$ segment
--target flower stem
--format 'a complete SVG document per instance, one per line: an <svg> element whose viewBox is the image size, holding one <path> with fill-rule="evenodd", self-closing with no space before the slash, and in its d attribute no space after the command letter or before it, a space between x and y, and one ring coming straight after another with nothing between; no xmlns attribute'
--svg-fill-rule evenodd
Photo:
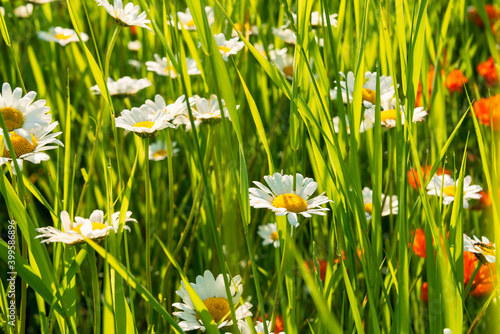
<svg viewBox="0 0 500 334"><path fill-rule="evenodd" d="M150 195L150 184L149 161L149 137L144 138L144 165L145 187L145 191L146 205L144 218L145 226L145 246L146 268L146 284L147 290L151 292L151 283L150 260L150 220ZM148 303L149 324L152 322L152 313Z"/></svg>

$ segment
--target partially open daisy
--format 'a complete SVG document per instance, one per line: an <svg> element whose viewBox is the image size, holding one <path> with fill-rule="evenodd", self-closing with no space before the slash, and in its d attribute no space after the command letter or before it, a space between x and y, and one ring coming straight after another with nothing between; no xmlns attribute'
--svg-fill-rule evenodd
<svg viewBox="0 0 500 334"><path fill-rule="evenodd" d="M34 101L37 93L33 91L29 92L24 96L22 96L22 89L18 87L12 91L11 87L9 83L3 83L0 95L0 110L9 132L14 132L18 135L30 141L31 141L31 135L30 130L36 127L45 127L49 125L52 119L51 115L47 113L51 109L45 105L46 101L42 100ZM0 128L0 135L4 134L2 128Z"/></svg>
<svg viewBox="0 0 500 334"><path fill-rule="evenodd" d="M376 104L376 90L377 72L366 72L364 75L364 81L362 91L362 100L365 107L369 108ZM355 85L355 77L353 72L348 72L347 77L341 72L339 74L347 80L340 82L342 99L344 103L353 101L353 97ZM391 76L380 76L380 101L383 103L392 99L395 93L395 88ZM336 87L330 91L331 99L337 99L338 92Z"/></svg>
<svg viewBox="0 0 500 334"><path fill-rule="evenodd" d="M385 201L381 205L381 216L387 216L392 213L394 215L398 213L398 199L396 195L391 196L387 196L382 193L381 196L381 201ZM365 187L362 191L364 206L365 215L367 220L369 220L372 218L373 206L372 197L373 199L373 192L369 187Z"/></svg>
<svg viewBox="0 0 500 334"><path fill-rule="evenodd" d="M84 238L99 240L107 237L110 231L118 232L119 226L119 216L120 212L115 212L111 218L111 225L108 221L104 221L104 213L100 210L94 210L89 218L75 217L75 222L72 222L68 212L62 211L60 216L63 229L63 232L51 226L39 228L35 229L41 234L34 238L45 238L41 243L62 242L69 245L79 244L84 242ZM130 217L132 213L127 211L126 215L125 222L132 221L137 222L136 220ZM129 227L124 224L123 228L130 231Z"/></svg>
<svg viewBox="0 0 500 334"><path fill-rule="evenodd" d="M35 164L39 164L40 162L49 160L50 156L43 152L45 151L57 148L56 144L64 147L63 143L55 138L63 132L50 133L58 125L58 121L47 126L41 127L42 126L36 127L30 130L30 136L28 139L13 131L9 132L9 137L14 149L17 158L16 160L21 170L23 166L23 161L28 161ZM14 166L10 152L7 146L6 140L4 140L3 135L0 135L0 141L4 143L3 147L0 146L0 149L3 149L0 159L0 166L9 162L10 161L13 168ZM13 171L15 173L14 168Z"/></svg>
<svg viewBox="0 0 500 334"><path fill-rule="evenodd" d="M226 293L223 275L221 274L215 279L212 273L207 270L202 277L200 274L196 279L196 283L189 283L205 305L216 324L220 328L232 325L229 303ZM202 321L198 317L192 301L184 285L182 281L182 288L175 293L182 298L182 303L174 303L173 306L181 311L172 313L182 319L179 325L183 331L198 330L205 331ZM232 278L228 277L230 284L230 290L232 299L232 303L236 306L239 302L240 297L243 291L243 287L241 283L241 278L239 275ZM240 320L253 315L249 310L252 306L250 303L246 302L235 309L236 316L236 320Z"/></svg>
<svg viewBox="0 0 500 334"><path fill-rule="evenodd" d="M272 224L260 225L258 228L258 234L263 240L262 245L265 246L272 244L276 248L280 246L279 235L276 223L270 223Z"/></svg>
<svg viewBox="0 0 500 334"><path fill-rule="evenodd" d="M167 144L164 140L160 140L150 144L149 147L149 159L152 160L157 161L161 161L167 158L168 154L167 148ZM174 156L179 152L179 148L177 146L177 142L173 141L172 144L172 156Z"/></svg>
<svg viewBox="0 0 500 334"><path fill-rule="evenodd" d="M253 182L259 188L249 188L250 205L256 208L264 208L271 209L276 215L281 216L286 215L291 226L298 226L298 220L297 213L307 218L311 217L312 214L321 215L326 215L325 211L330 209L321 207L321 205L332 201L322 194L316 197L308 199L318 189L318 184L311 178L305 178L299 173L296 174L296 190L294 190L292 175L284 175L276 173L272 176L263 177L269 186L269 188L257 181Z"/></svg>
<svg viewBox="0 0 500 334"><path fill-rule="evenodd" d="M496 263L495 247L494 243L490 242L488 238L484 236L480 239L474 235L474 240L465 234L464 233L464 251L473 253L483 262Z"/></svg>
<svg viewBox="0 0 500 334"><path fill-rule="evenodd" d="M164 112L156 112L148 105L145 104L138 108L132 108L132 110L126 110L122 111L121 115L115 119L116 128L122 128L133 132L137 135L143 138L155 136L157 131L170 127L176 127L170 122L172 118L170 115Z"/></svg>
<svg viewBox="0 0 500 334"><path fill-rule="evenodd" d="M362 120L360 124L359 134L360 133L362 133L369 129L373 127L373 123L366 120ZM340 128L340 119L337 115L336 117L334 117L332 121L333 121L334 131L339 134ZM346 128L347 134L350 134L350 127L349 122L347 114L345 117L346 123Z"/></svg>
<svg viewBox="0 0 500 334"><path fill-rule="evenodd" d="M163 76L168 76L173 79L177 77L178 75L175 69L172 64L172 62L165 57L161 58L158 54L154 54L155 61L146 61L147 70L151 71ZM201 74L196 62L194 59L188 57L186 58L187 74L190 75L197 75Z"/></svg>
<svg viewBox="0 0 500 334"><path fill-rule="evenodd" d="M315 27L318 26L327 26L327 21L329 20L330 21L330 25L336 28L338 23L337 20L338 14L332 14L327 17L325 12L322 16L318 11L315 11L311 13L311 26Z"/></svg>
<svg viewBox="0 0 500 334"><path fill-rule="evenodd" d="M428 192L426 193L429 195L439 196L443 198L443 204L447 205L451 204L454 200L455 188L458 183L458 179L456 183L450 175L445 174L440 176L434 175L427 187ZM470 206L468 202L471 199L480 199L481 197L480 191L482 190L482 187L475 185L471 185L472 180L471 176L466 176L463 180L463 208L466 209Z"/></svg>
<svg viewBox="0 0 500 334"><path fill-rule="evenodd" d="M104 7L107 12L114 18L116 24L127 27L136 26L142 27L152 31L150 27L146 25L151 23L147 16L146 12L139 13L141 8L130 1L124 8L122 0L114 0L114 5L112 5L106 0L95 0L98 5Z"/></svg>
<svg viewBox="0 0 500 334"><path fill-rule="evenodd" d="M221 110L218 99L216 95L211 95L209 99L202 98L198 96L195 96L196 105L192 112L193 115L198 121L210 123L218 122L222 120ZM227 108L223 99L220 99L223 105L223 109L225 117L230 120L230 116Z"/></svg>
<svg viewBox="0 0 500 334"><path fill-rule="evenodd" d="M245 46L245 42L239 41L239 37L235 37L230 39L231 40L226 40L225 35L222 33L214 35L215 41L221 54L224 61L228 61L228 57L231 55L235 55ZM201 47L201 41L198 46Z"/></svg>
<svg viewBox="0 0 500 334"><path fill-rule="evenodd" d="M394 98L389 100L385 101L381 104L381 108L380 117L382 126L388 128L392 128L396 127L397 123L396 99ZM423 107L418 107L414 109L412 120L413 123L422 122L428 114ZM372 106L365 111L365 119L369 122L373 124L375 123L375 106ZM404 106L400 106L401 112L401 123L404 124L405 122Z"/></svg>
<svg viewBox="0 0 500 334"><path fill-rule="evenodd" d="M180 31L183 27L185 30L189 30L193 31L197 29L196 28L194 20L189 8L186 8L186 12L180 12L182 11L177 12L178 22L178 28ZM214 11L212 7L206 5L205 10L205 11L208 22L210 26L214 23ZM168 24L175 25L175 20L172 18Z"/></svg>
<svg viewBox="0 0 500 334"><path fill-rule="evenodd" d="M38 31L38 38L47 41L51 42L55 42L61 45L61 46L65 46L70 43L75 42L79 42L78 36L75 30L66 28L58 27L51 27L48 32L44 31ZM89 39L88 35L82 32L80 35L84 42Z"/></svg>
<svg viewBox="0 0 500 334"><path fill-rule="evenodd" d="M295 45L297 41L297 39L296 34L290 29L286 27L288 26L284 26L277 28L273 27L272 30L273 35L274 35L285 42L286 43L291 45Z"/></svg>
<svg viewBox="0 0 500 334"><path fill-rule="evenodd" d="M253 333L252 329L246 320L238 320L238 329L240 334L251 334ZM260 321L258 321L252 326L255 331L257 334L261 334L265 333L263 323ZM270 331L271 326L271 322L267 321L267 327ZM276 332L270 332L269 330L269 334L273 334ZM280 332L279 334L285 334L284 332ZM231 334L229 331L227 334Z"/></svg>
<svg viewBox="0 0 500 334"><path fill-rule="evenodd" d="M145 78L141 79L134 79L128 76L125 76L115 81L112 78L108 78L107 84L109 92L111 96L120 95L124 96L127 95L134 95L139 91L152 85L149 79ZM90 90L95 94L100 94L102 93L97 85L90 87Z"/></svg>

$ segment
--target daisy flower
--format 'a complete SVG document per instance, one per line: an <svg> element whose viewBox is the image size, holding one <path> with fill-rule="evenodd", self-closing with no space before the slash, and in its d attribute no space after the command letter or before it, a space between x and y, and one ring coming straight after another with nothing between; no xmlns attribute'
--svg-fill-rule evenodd
<svg viewBox="0 0 500 334"><path fill-rule="evenodd" d="M338 23L337 19L338 15L339 14L332 14L327 17L325 12L322 16L318 11L315 11L311 13L311 26L315 27L318 26L327 26L327 21L329 20L330 21L330 25L336 28Z"/></svg>
<svg viewBox="0 0 500 334"><path fill-rule="evenodd" d="M139 40L136 40L128 42L127 47L129 50L134 51L138 51L142 48L142 44Z"/></svg>
<svg viewBox="0 0 500 334"><path fill-rule="evenodd" d="M133 132L143 138L150 137L154 137L157 131L170 127L175 127L171 122L172 118L169 114L162 112L156 112L148 105L145 104L138 108L132 108L132 110L126 110L122 111L121 115L115 119L116 128L122 128Z"/></svg>
<svg viewBox="0 0 500 334"><path fill-rule="evenodd" d="M318 184L311 178L305 178L299 173L296 174L296 190L293 190L293 175L284 175L276 173L272 176L263 177L269 186L269 188L257 181L253 182L259 188L249 188L250 205L256 208L266 208L271 210L279 216L286 215L291 226L298 226L298 221L297 214L301 214L308 219L312 214L321 215L326 215L325 211L330 209L321 207L321 205L332 201L322 194L316 197L308 199L318 188Z"/></svg>
<svg viewBox="0 0 500 334"><path fill-rule="evenodd" d="M7 130L15 133L19 136L24 138L31 142L31 135L30 130L36 127L45 127L49 125L52 120L52 116L48 113L50 108L45 105L46 101L44 100L39 100L34 102L37 93L33 91L29 92L24 96L22 96L22 88L16 87L13 92L9 83L3 83L0 95L0 111L6 124ZM0 128L0 137L3 133L2 127Z"/></svg>
<svg viewBox="0 0 500 334"><path fill-rule="evenodd" d="M59 1L61 0L28 0L26 1L31 3L40 5L53 2Z"/></svg>
<svg viewBox="0 0 500 334"><path fill-rule="evenodd" d="M146 100L145 105L151 108L153 113L161 112L170 115L168 116L172 119L176 117L181 114L187 113L187 102L192 107L196 101L195 97L190 97L186 103L185 99L185 95L180 96L174 103L167 105L164 99L161 95L157 94L155 97L154 101L150 100Z"/></svg>
<svg viewBox="0 0 500 334"><path fill-rule="evenodd" d="M236 37L240 36L238 35L237 31L241 32L244 36L248 34L248 36L253 35L258 35L259 31L257 26L255 25L251 25L247 22L243 25L239 23L235 23L234 25L236 29L233 28L231 37Z"/></svg>
<svg viewBox="0 0 500 334"><path fill-rule="evenodd" d="M217 96L212 94L208 100L204 98L197 96L194 97L196 102L195 108L192 111L193 117L202 122L212 123L220 121L222 119L221 114L221 110ZM223 105L223 109L225 117L230 120L230 116L227 108L223 99L220 99ZM238 110L239 106L236 107Z"/></svg>
<svg viewBox="0 0 500 334"><path fill-rule="evenodd" d="M373 127L373 123L365 119L366 120L361 120L359 133L362 133L369 129ZM340 119L337 115L336 117L334 117L332 121L333 121L334 131L339 134L340 128ZM347 128L347 133L350 134L350 127L348 117L349 116L345 115L346 124Z"/></svg>
<svg viewBox="0 0 500 334"><path fill-rule="evenodd" d="M30 3L28 3L28 4L24 6L20 6L14 9L14 15L19 18L27 18L31 16L33 12L33 5Z"/></svg>
<svg viewBox="0 0 500 334"><path fill-rule="evenodd" d="M146 25L151 23L149 19L147 19L147 14L143 12L139 14L141 8L130 1L124 8L122 0L114 0L114 5L112 5L106 0L95 0L98 5L103 7L114 19L116 24L127 27L136 26L142 27L152 31L150 27Z"/></svg>
<svg viewBox="0 0 500 334"><path fill-rule="evenodd" d="M290 29L286 28L286 26L284 26L277 28L273 27L272 30L273 35L274 35L288 44L295 45L297 40L296 34Z"/></svg>
<svg viewBox="0 0 500 334"><path fill-rule="evenodd" d="M455 187L458 183L458 179L456 184L453 179L450 175L445 174L440 176L434 175L427 187L428 192L426 193L429 195L439 196L443 198L443 204L447 205L451 204L454 200ZM471 176L466 176L463 180L463 208L467 209L469 206L468 200L473 199L480 199L482 194L478 193L482 190L482 187L475 185L471 185L472 180Z"/></svg>
<svg viewBox="0 0 500 334"><path fill-rule="evenodd" d="M61 46L65 46L70 43L75 42L79 42L78 36L75 30L66 28L58 27L51 27L48 32L44 31L39 31L37 34L39 39L51 42L55 42L61 45ZM81 33L80 35L83 42L86 42L89 38L87 34Z"/></svg>
<svg viewBox="0 0 500 334"><path fill-rule="evenodd" d="M108 78L107 83L108 89L111 96L118 95L134 95L139 91L152 85L149 79L145 78L141 79L133 79L129 76L125 76L115 81L111 78ZM102 94L97 84L89 89L94 93L92 94Z"/></svg>
<svg viewBox="0 0 500 334"><path fill-rule="evenodd" d="M381 105L381 112L380 116L381 120L381 126L388 128L395 128L397 123L396 118L397 114L396 109L396 99L394 98L388 101L384 101ZM423 107L418 107L414 109L412 121L414 123L418 122L422 122L428 114ZM365 111L365 119L369 122L373 124L375 123L375 107L374 105ZM401 112L401 122L403 125L405 121L404 106L400 106Z"/></svg>
<svg viewBox="0 0 500 334"><path fill-rule="evenodd" d="M481 260L485 259L488 263L496 263L495 248L495 243L490 242L488 238L484 236L480 239L474 235L474 239L471 238L464 233L464 251L468 252L473 253Z"/></svg>
<svg viewBox="0 0 500 334"><path fill-rule="evenodd" d="M376 104L376 90L377 72L366 72L364 75L364 80L362 92L362 100L365 107L369 108ZM342 98L345 103L353 101L353 96L355 84L355 77L353 72L348 72L347 77L341 72L339 74L347 80L340 82ZM381 103L391 100L395 93L394 85L390 76L380 76L380 95ZM331 99L337 99L338 92L336 87L330 91Z"/></svg>
<svg viewBox="0 0 500 334"><path fill-rule="evenodd" d="M120 212L115 212L111 218L112 223L110 225L108 221L104 221L104 213L100 210L94 210L89 218L75 217L75 222L72 222L68 212L62 211L60 216L63 229L63 231L59 230L52 226L37 228L36 231L42 233L34 238L48 238L41 241L42 243L61 242L70 245L78 244L84 242L84 238L88 238L94 240L99 240L107 237L110 231L112 230L117 234L119 227L119 216ZM130 211L126 213L125 222L132 221L137 222L136 220L130 217L132 213ZM129 227L124 224L123 228L130 231Z"/></svg>
<svg viewBox="0 0 500 334"><path fill-rule="evenodd" d="M276 66L283 74L289 81L293 79L294 62L294 58L293 54L288 53L288 48L284 48L280 50L273 50L269 51L269 53L271 60Z"/></svg>
<svg viewBox="0 0 500 334"><path fill-rule="evenodd" d="M398 214L398 199L396 195L391 196L387 196L382 193L381 196L381 202L383 199L384 203L381 206L381 216L387 216L391 214ZM373 192L370 188L366 187L362 191L364 206L365 215L367 220L370 220L372 217L373 205L372 200L373 196Z"/></svg>
<svg viewBox="0 0 500 334"><path fill-rule="evenodd" d="M258 228L258 234L263 240L262 245L265 246L270 245L268 244L273 244L275 248L276 248L280 246L279 235L276 223L273 223L265 225L260 225Z"/></svg>
<svg viewBox="0 0 500 334"><path fill-rule="evenodd" d="M228 326L232 325L229 303L227 297L222 273L215 279L212 273L207 270L202 277L200 274L196 279L196 283L189 283L205 305L219 329ZM173 306L181 311L172 313L182 319L179 325L183 331L198 330L205 331L202 321L198 317L192 301L184 285L182 281L182 288L175 293L182 298L182 303L174 303ZM240 283L242 278L238 275L231 279L228 274L232 302L236 307L243 291L243 287ZM246 302L235 309L236 316L236 320L240 320L253 315L249 310L252 306L250 303Z"/></svg>
<svg viewBox="0 0 500 334"><path fill-rule="evenodd" d="M216 43L224 61L228 61L228 57L231 55L235 55L245 46L245 42L239 41L239 37L235 37L228 40L225 39L225 35L222 33L214 35ZM201 41L198 46L201 47Z"/></svg>
<svg viewBox="0 0 500 334"><path fill-rule="evenodd" d="M155 61L146 61L147 70L151 71L163 76L168 76L173 79L178 76L176 71L172 64L172 62L165 57L161 58L158 54L154 54ZM193 58L186 57L187 73L189 75L197 75L202 74L198 67L196 62Z"/></svg>
<svg viewBox="0 0 500 334"><path fill-rule="evenodd" d="M157 161L161 161L167 158L168 154L167 147L167 145L165 141L161 140L162 141L157 141L149 145L149 159L152 160ZM172 144L172 155L175 156L179 152L179 148L177 146L177 142L173 141Z"/></svg>
<svg viewBox="0 0 500 334"><path fill-rule="evenodd" d="M252 334L253 332L250 326L246 320L238 320L238 329L240 334ZM258 321L252 326L256 333L265 333L263 323L260 321ZM267 321L267 328L270 329L271 327L271 322ZM274 332L269 332L269 334L274 334ZM284 332L280 332L279 334L285 334ZM227 334L231 334L229 331Z"/></svg>
<svg viewBox="0 0 500 334"><path fill-rule="evenodd" d="M189 30L193 31L197 29L196 28L194 20L189 8L186 8L186 12L180 12L182 11L177 12L178 22L178 28L180 31L183 27L185 30ZM214 23L215 20L214 15L214 11L212 7L206 5L205 10L208 22L210 26ZM169 24L174 25L175 25L175 20L172 18Z"/></svg>
<svg viewBox="0 0 500 334"><path fill-rule="evenodd" d="M28 161L35 164L39 164L40 162L49 160L51 158L44 151L58 148L53 144L63 146L63 143L55 138L63 132L50 133L59 123L55 122L45 127L39 126L30 130L30 136L28 139L20 135L14 131L9 132L9 137L16 155L18 164L21 170L23 166L23 161ZM7 142L3 139L3 135L0 135L0 142L4 142L3 152L0 158L0 166L9 162L10 161L13 168L14 166L10 152L7 146ZM13 171L15 173L14 168Z"/></svg>

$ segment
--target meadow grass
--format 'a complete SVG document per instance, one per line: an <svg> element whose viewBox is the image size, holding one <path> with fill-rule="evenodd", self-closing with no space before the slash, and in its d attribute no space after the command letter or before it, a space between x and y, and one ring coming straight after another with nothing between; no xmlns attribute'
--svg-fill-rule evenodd
<svg viewBox="0 0 500 334"><path fill-rule="evenodd" d="M5 333L183 333L188 331L176 314L182 301L176 291L192 302L194 321L210 333L279 333L278 326L286 333L446 333L496 332L499 313L496 277L500 270L484 256L497 254L493 244L474 245L483 252L474 257L464 242L464 234L500 240L500 223L498 181L498 107L492 102L481 115L477 101L497 95L500 30L500 7L486 7L483 1L337 0L308 1L228 0L185 1L134 0L149 22L146 27L126 27L93 0L66 0L34 5L28 18L18 18L13 11L25 1L1 1L6 15L0 16L0 83L37 93L35 101L45 99L63 144L48 152L51 159L40 163L1 160L0 191L0 264L0 325ZM293 214L281 216L266 208L255 208L254 180L264 184L275 175L289 175L290 193L298 193L302 176L314 179L319 188L305 197L327 196L312 215L298 215L298 224L293 227ZM202 114L202 99L195 98L177 115L167 112L169 125L149 136L147 130L135 135L138 122L125 131L119 118L158 94L171 106L180 96L210 98L209 103L226 108L218 114ZM103 235L84 234L82 224L70 237L81 238L72 245L62 242L41 243L40 234L47 227L65 229L65 211L72 223L96 210L103 210L104 221L117 224ZM132 94L114 94L108 80L126 77L150 79L151 85ZM74 42L63 45L38 38L38 33L57 26L74 29ZM244 43L236 54L223 58L216 34L223 33L228 41L233 33ZM2 159L18 155L16 138L1 135ZM199 287L207 270L220 279L217 291L200 292ZM169 60L163 76L147 70L146 62L154 60L156 54ZM8 106L0 95L0 124L4 134L11 131ZM296 36L295 44L286 43L272 32L286 23ZM467 201L469 178L485 190L481 199ZM304 214L303 203L294 195L281 208ZM261 227L276 222L275 233L267 245L262 245ZM313 27L311 13L317 11L338 17ZM161 141L163 160L150 159L149 148ZM353 71L350 98L341 99L348 71ZM466 79L451 89L451 71L458 68ZM224 299L224 318L216 317L215 305L220 299L207 300L209 295ZM452 188L431 177L449 170ZM277 62L279 49L292 59L287 70ZM493 65L486 74L477 67L491 56ZM193 20L177 27L187 7ZM368 107L365 86L370 81L373 101ZM252 304L250 317L239 317L247 302ZM14 298L10 295L12 271L17 275ZM412 122L421 110L415 105L428 112L421 122ZM194 76L186 58L190 57L200 72ZM245 23L256 27L259 32L241 31ZM15 301L15 318L9 318L11 301ZM383 94L389 89L395 96L391 103ZM11 238L9 222L15 220L15 236ZM130 41L140 41L140 49L129 48ZM386 127L390 110L394 127ZM368 122L369 108L375 117Z"/></svg>

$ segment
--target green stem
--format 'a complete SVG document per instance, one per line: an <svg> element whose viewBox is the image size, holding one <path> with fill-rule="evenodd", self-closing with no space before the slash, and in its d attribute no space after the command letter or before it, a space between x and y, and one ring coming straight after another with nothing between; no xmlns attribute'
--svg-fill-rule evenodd
<svg viewBox="0 0 500 334"><path fill-rule="evenodd" d="M465 304L466 299L468 296L472 287L474 281L482 265L482 262L480 261L479 260L474 271L472 274L470 279L468 283L464 294L463 301Z"/></svg>
<svg viewBox="0 0 500 334"><path fill-rule="evenodd" d="M87 248L87 252L88 256L87 257L90 269L91 278L92 282L92 286L94 309L94 333L99 334L101 331L101 303L100 305L101 299L101 294L100 290L99 281L96 262L95 253L94 249L85 244Z"/></svg>
<svg viewBox="0 0 500 334"><path fill-rule="evenodd" d="M151 292L151 283L150 260L150 252L151 254L150 245L150 203L151 199L150 188L149 156L149 136L144 139L144 166L145 188L146 208L144 217L145 227L145 246L146 268L146 285L147 289ZM149 325L150 325L152 321L152 313L148 303Z"/></svg>

